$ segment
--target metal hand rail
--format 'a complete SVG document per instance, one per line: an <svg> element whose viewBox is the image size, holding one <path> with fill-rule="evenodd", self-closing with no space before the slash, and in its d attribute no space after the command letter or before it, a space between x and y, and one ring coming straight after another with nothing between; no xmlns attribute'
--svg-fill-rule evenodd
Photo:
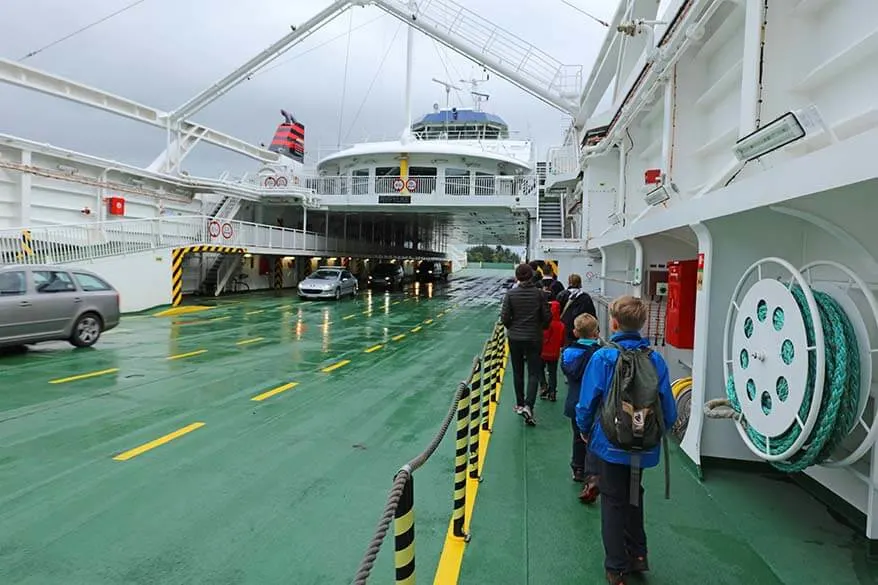
<svg viewBox="0 0 878 585"><path fill-rule="evenodd" d="M474 357L472 370L468 379L459 383L448 411L439 430L425 450L402 467L394 477L385 507L381 515L375 532L352 582L353 585L366 585L392 520L394 524L394 543L395 584L413 585L415 580L414 472L426 463L439 446L456 415L457 422L452 531L454 536L469 542L470 536L464 531L465 521L467 475L472 479L481 481L479 455L479 430L490 431L490 405L497 402L499 389L502 382L506 357L505 327L498 323L480 355Z"/></svg>

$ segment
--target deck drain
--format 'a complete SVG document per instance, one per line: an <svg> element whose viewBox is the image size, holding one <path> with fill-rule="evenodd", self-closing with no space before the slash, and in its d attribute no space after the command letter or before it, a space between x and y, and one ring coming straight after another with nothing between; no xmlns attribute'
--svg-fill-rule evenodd
<svg viewBox="0 0 878 585"><path fill-rule="evenodd" d="M364 445L359 443L351 445L353 448L362 450L366 450L368 448Z"/></svg>

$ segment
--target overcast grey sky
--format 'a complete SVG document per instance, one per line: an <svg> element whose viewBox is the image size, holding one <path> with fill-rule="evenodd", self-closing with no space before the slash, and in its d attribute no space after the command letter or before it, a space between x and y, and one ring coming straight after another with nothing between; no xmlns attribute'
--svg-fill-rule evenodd
<svg viewBox="0 0 878 585"><path fill-rule="evenodd" d="M30 58L24 63L169 111L232 70L329 4L328 0L146 0L130 10ZM344 78L350 13L346 13L280 58L277 62L198 113L194 120L255 143L269 143L284 107L306 125L306 147L311 154L337 143L341 126L341 143L397 136L405 124L404 92L406 30L402 24L374 7L354 8L346 90ZM82 106L15 87L0 84L0 131L138 165L146 165L164 148L164 135L160 130ZM558 0L466 0L467 7L566 63L583 65L586 77L607 29ZM0 6L0 55L15 60L128 4L132 0L29 0ZM503 117L511 126L536 140L540 153L559 140L565 121L561 113L492 74L490 81L479 89L491 95L485 109ZM413 109L415 117L431 110L434 103L445 104L445 89L431 81L432 77L457 81L481 74L472 63L419 33L415 34ZM214 176L225 169L241 172L254 169L254 161L202 144L184 164L192 173ZM619 0L570 0L606 21L614 13ZM471 105L468 94L451 92L453 105ZM378 71L383 55L390 55Z"/></svg>

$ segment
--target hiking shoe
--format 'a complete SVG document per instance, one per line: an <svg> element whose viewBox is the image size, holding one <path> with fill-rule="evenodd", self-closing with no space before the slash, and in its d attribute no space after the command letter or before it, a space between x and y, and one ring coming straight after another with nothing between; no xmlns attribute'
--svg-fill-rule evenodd
<svg viewBox="0 0 878 585"><path fill-rule="evenodd" d="M535 420L533 416L532 409L528 404L523 409L522 414L525 420L525 423L530 426L535 426Z"/></svg>
<svg viewBox="0 0 878 585"><path fill-rule="evenodd" d="M629 557L628 566L628 573L641 573L649 571L649 566L647 557L645 555L641 556L633 556Z"/></svg>
<svg viewBox="0 0 878 585"><path fill-rule="evenodd" d="M586 504L593 504L597 499L600 493L599 489L597 484L591 481L587 481L579 496L580 501Z"/></svg>
<svg viewBox="0 0 878 585"><path fill-rule="evenodd" d="M608 585L626 585L623 573L619 572L611 571L606 571L606 578Z"/></svg>
<svg viewBox="0 0 878 585"><path fill-rule="evenodd" d="M585 481L585 477L584 470L580 469L573 469L572 476L573 481L578 483L582 483Z"/></svg>

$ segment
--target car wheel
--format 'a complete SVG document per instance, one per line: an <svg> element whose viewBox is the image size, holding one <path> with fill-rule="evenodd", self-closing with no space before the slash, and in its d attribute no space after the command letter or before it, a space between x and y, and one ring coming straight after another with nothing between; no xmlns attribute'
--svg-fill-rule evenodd
<svg viewBox="0 0 878 585"><path fill-rule="evenodd" d="M102 330L102 323L100 317L94 313L85 313L79 317L74 325L72 334L69 342L76 347L90 347L96 343L100 337Z"/></svg>
<svg viewBox="0 0 878 585"><path fill-rule="evenodd" d="M341 291L340 287L335 289L335 300L337 300L337 301L341 299Z"/></svg>

